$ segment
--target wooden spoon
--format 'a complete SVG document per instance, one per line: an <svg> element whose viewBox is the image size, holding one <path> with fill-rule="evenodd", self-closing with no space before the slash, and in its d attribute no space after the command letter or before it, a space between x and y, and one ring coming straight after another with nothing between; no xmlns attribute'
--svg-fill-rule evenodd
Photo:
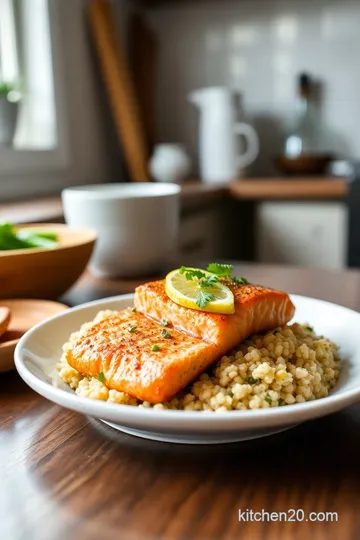
<svg viewBox="0 0 360 540"><path fill-rule="evenodd" d="M4 334L7 330L10 322L11 316L10 309L7 307L0 307L0 336Z"/></svg>

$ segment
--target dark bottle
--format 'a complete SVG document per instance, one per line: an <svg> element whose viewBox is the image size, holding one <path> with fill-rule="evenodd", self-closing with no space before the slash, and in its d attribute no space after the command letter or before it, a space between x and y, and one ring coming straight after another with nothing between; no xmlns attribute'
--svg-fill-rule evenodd
<svg viewBox="0 0 360 540"><path fill-rule="evenodd" d="M294 124L292 128L287 135L285 143L285 156L288 158L296 158L302 155L314 155L319 153L319 145L318 114L316 105L314 101L312 80L308 74L301 74L299 77L298 92L296 107L296 116Z"/></svg>
<svg viewBox="0 0 360 540"><path fill-rule="evenodd" d="M286 174L323 174L332 157L330 153L324 150L324 145L325 141L320 117L318 104L315 93L315 86L311 78L308 74L304 73L298 77L298 90L296 104L296 111L295 118L286 134L283 150L283 154L277 158L276 164L280 171Z"/></svg>

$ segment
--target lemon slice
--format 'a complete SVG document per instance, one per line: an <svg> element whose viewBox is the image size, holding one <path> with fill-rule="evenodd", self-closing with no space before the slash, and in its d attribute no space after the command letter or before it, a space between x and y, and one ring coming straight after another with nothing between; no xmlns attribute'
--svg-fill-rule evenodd
<svg viewBox="0 0 360 540"><path fill-rule="evenodd" d="M209 287L204 288L200 286L199 280L195 279L187 280L185 275L180 272L180 268L171 272L166 276L165 283L165 290L168 297L174 302L182 306L196 310L215 313L228 314L235 313L234 298L232 291L226 286L220 282L214 284ZM211 273L201 270L207 277L213 276ZM210 300L204 302L205 298L210 298ZM199 307L199 303L204 305Z"/></svg>

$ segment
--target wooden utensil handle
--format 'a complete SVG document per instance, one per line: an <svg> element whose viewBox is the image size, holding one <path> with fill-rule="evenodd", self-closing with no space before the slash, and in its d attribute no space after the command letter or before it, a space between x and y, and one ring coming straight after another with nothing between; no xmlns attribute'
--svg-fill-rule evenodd
<svg viewBox="0 0 360 540"><path fill-rule="evenodd" d="M118 135L121 144L125 151L125 155L132 180L142 182L150 180L147 166L148 154L138 108L124 50L119 38L119 31L115 24L115 18L110 3L106 0L91 0L89 7L90 25L102 72L109 96Z"/></svg>

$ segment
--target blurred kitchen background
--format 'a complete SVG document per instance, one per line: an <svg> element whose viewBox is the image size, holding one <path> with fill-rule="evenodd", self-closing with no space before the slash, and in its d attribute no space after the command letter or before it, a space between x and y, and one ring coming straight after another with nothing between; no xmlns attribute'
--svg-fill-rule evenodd
<svg viewBox="0 0 360 540"><path fill-rule="evenodd" d="M357 163L360 159L360 31L360 2L356 0L142 0L0 0L0 218L19 222L62 220L60 193L65 186L93 183L147 180L181 182L183 186L180 247L182 260L227 258L330 268L360 266L360 195ZM248 125L234 128L239 121Z"/></svg>

